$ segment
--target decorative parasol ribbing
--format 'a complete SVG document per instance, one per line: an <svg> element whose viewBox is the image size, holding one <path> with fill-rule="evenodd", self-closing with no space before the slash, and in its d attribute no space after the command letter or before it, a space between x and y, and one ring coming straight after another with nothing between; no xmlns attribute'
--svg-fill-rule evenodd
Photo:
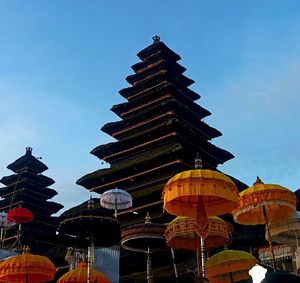
<svg viewBox="0 0 300 283"><path fill-rule="evenodd" d="M199 238L196 234L195 230L196 222L194 218L188 217L178 216L167 225L164 235L166 239L167 245L179 250L196 251L199 247ZM218 247L223 246L228 244L230 240L230 231L228 226L225 221L220 218L216 216L208 217L209 228L209 232L207 236L204 241L206 249L212 249Z"/></svg>
<svg viewBox="0 0 300 283"><path fill-rule="evenodd" d="M300 212L296 210L295 214L294 214L287 219L282 220L282 221L270 224L270 233L272 240L272 241L280 243L287 244L291 246L299 248L299 244L300 224ZM268 237L267 232L265 236L268 241Z"/></svg>
<svg viewBox="0 0 300 283"><path fill-rule="evenodd" d="M293 192L282 186L274 184L264 184L257 176L257 179L253 186L241 192L239 199L239 207L235 210L232 213L236 222L242 224L249 225L266 224L266 231L268 235L270 251L273 259L273 268L276 272L275 260L270 232L268 224L277 222L281 220L286 219L294 213L296 208L296 198Z"/></svg>
<svg viewBox="0 0 300 283"><path fill-rule="evenodd" d="M115 189L109 190L103 193L100 198L100 204L104 207L108 209L112 209L115 210L115 218L117 218L117 211L129 208L132 206L132 199L131 195L127 192L123 190L116 188Z"/></svg>
<svg viewBox="0 0 300 283"><path fill-rule="evenodd" d="M248 271L258 262L256 258L247 252L235 250L224 250L214 255L207 260L206 265L206 271L207 277L211 282L230 283L236 282L245 279L250 278Z"/></svg>
<svg viewBox="0 0 300 283"><path fill-rule="evenodd" d="M152 267L151 258L151 252L160 250L164 249L166 245L165 240L163 234L165 230L165 225L163 224L152 223L148 212L145 218L145 223L141 223L129 226L122 229L121 234L121 244L124 249L137 252L142 252L147 254L147 282L152 283L153 281Z"/></svg>
<svg viewBox="0 0 300 283"><path fill-rule="evenodd" d="M0 280L11 282L26 283L33 282L38 283L47 282L53 279L56 272L56 269L53 263L46 257L38 255L34 255L29 253L29 248L27 247L24 251L22 255L18 255L10 257L0 263Z"/></svg>
<svg viewBox="0 0 300 283"><path fill-rule="evenodd" d="M196 218L196 233L200 236L201 254L201 268L202 277L205 278L205 253L204 240L208 234L208 216L220 215L228 213L237 207L238 195L238 190L235 184L230 178L219 172L211 170L198 169L202 167L202 162L200 158L196 156L195 163L195 168L197 169L182 172L177 174L168 181L163 190L164 209L171 214L178 216L186 216ZM200 278L200 264L197 255L198 267L198 275Z"/></svg>
<svg viewBox="0 0 300 283"><path fill-rule="evenodd" d="M70 271L66 273L58 279L57 283L86 283L87 281L87 275L88 271L87 270L87 266L86 262L81 262L77 268ZM110 282L106 276L102 273L98 271L93 268L91 268L90 273L90 278L91 282L104 283L108 283Z"/></svg>

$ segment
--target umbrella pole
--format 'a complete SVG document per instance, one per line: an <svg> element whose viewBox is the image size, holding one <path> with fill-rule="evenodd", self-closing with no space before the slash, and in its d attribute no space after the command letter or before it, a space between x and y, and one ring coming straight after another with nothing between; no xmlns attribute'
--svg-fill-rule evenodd
<svg viewBox="0 0 300 283"><path fill-rule="evenodd" d="M175 255L174 250L175 249L171 248L172 262L173 262L174 270L175 275L176 283L178 282L178 273L176 264L175 259Z"/></svg>
<svg viewBox="0 0 300 283"><path fill-rule="evenodd" d="M91 248L92 247L88 246L88 256L87 271L87 283L90 283L90 277L91 261Z"/></svg>
<svg viewBox="0 0 300 283"><path fill-rule="evenodd" d="M196 233L196 242L197 240L196 249L196 255L197 271L197 277L200 278L201 276L201 269L200 267L201 263L200 265L201 260L200 251L200 238Z"/></svg>
<svg viewBox="0 0 300 283"><path fill-rule="evenodd" d="M200 239L201 258L201 273L202 279L204 279L206 274L205 273L206 269L205 271L205 246L204 239L202 236Z"/></svg>
<svg viewBox="0 0 300 283"><path fill-rule="evenodd" d="M276 268L274 252L272 244L271 236L270 231L269 225L267 217L266 208L265 210L265 205L262 205L262 208L265 221L268 238L269 248L271 254L272 260L273 271L276 272Z"/></svg>
<svg viewBox="0 0 300 283"><path fill-rule="evenodd" d="M151 256L150 248L148 246L147 255L147 282L149 283L153 283L152 265Z"/></svg>
<svg viewBox="0 0 300 283"><path fill-rule="evenodd" d="M117 220L117 197L115 197L115 217Z"/></svg>
<svg viewBox="0 0 300 283"><path fill-rule="evenodd" d="M299 247L299 240L298 231L296 229L295 233L296 243L297 250Z"/></svg>

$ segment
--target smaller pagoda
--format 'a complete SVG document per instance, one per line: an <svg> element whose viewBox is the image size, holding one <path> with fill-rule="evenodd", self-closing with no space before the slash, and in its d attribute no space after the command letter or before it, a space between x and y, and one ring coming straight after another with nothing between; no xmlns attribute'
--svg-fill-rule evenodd
<svg viewBox="0 0 300 283"><path fill-rule="evenodd" d="M33 253L37 253L41 254L55 247L56 243L56 235L57 227L59 222L57 217L53 217L52 215L62 209L63 205L48 200L57 195L56 191L48 187L55 183L54 180L42 174L48 167L37 158L32 155L32 148L27 147L25 154L6 167L14 172L14 174L3 177L0 182L6 186L0 188L0 211L8 212L15 208L20 207L29 209L34 215L33 221L23 225L19 234L18 225L11 227L3 227L3 233L1 241L1 247L5 249L15 249L17 243L30 246Z"/></svg>

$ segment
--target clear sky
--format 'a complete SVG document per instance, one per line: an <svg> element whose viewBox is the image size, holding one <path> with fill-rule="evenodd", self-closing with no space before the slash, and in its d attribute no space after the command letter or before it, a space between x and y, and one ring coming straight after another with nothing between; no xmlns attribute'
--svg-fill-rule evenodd
<svg viewBox="0 0 300 283"><path fill-rule="evenodd" d="M88 152L97 146L113 140L99 129L107 122L117 121L118 117L109 110L114 105L125 101L117 92L128 85L124 77L133 73L130 66L138 62L137 52L152 43L152 36L158 34L165 43L182 57L181 64L187 68L186 75L196 82L191 88L202 96L198 103L213 114L204 121L224 134L212 142L233 153L236 157L218 168L251 186L257 175L266 183L278 183L294 191L300 187L300 120L299 116L300 96L300 1L248 0L196 0L192 1L160 0L143 1L139 0L43 0L0 0L0 178L12 173L5 167L25 153L25 147L32 146L34 156L42 156L42 160L50 169L44 173L57 182L51 187L60 193L53 199L68 208L84 201L90 196L89 192L74 183L85 174L104 167L103 163Z"/></svg>

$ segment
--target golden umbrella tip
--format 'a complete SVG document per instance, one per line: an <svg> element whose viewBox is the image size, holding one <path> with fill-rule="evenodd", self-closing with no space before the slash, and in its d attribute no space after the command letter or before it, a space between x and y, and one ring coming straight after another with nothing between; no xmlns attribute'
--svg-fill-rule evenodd
<svg viewBox="0 0 300 283"><path fill-rule="evenodd" d="M256 180L253 185L264 184L261 179L257 176Z"/></svg>

